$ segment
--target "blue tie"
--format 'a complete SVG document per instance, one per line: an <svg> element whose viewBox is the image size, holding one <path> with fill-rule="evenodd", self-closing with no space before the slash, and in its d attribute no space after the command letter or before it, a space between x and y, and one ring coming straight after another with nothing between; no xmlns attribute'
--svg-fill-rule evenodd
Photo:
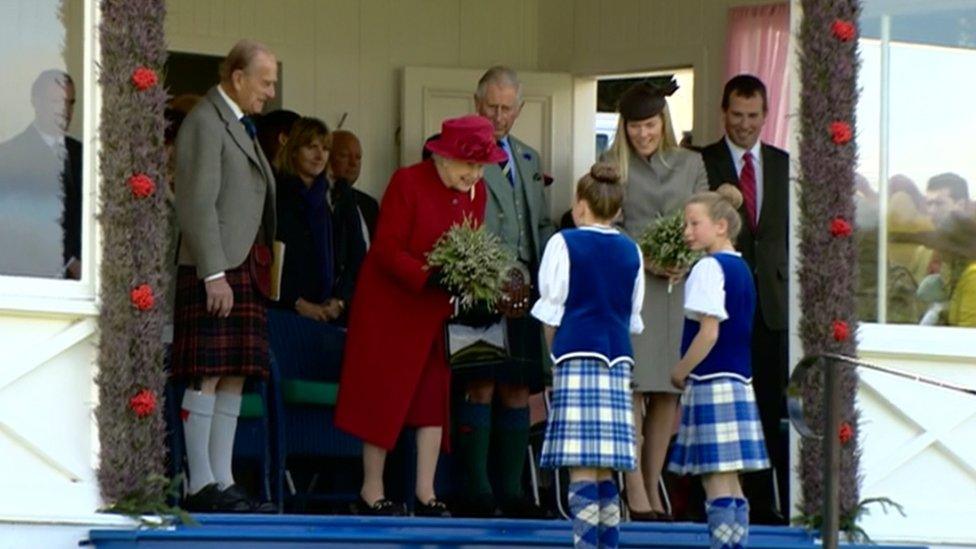
<svg viewBox="0 0 976 549"><path fill-rule="evenodd" d="M255 139L257 132L256 126L252 117L248 115L244 115L240 120L243 125L244 125L247 132L251 139Z"/></svg>
<svg viewBox="0 0 976 549"><path fill-rule="evenodd" d="M500 161L498 164L501 169L503 174L508 180L513 187L514 185L514 177L512 173L512 169L511 158L508 149L506 148L503 140L499 140L497 143L500 148L506 153L506 160Z"/></svg>

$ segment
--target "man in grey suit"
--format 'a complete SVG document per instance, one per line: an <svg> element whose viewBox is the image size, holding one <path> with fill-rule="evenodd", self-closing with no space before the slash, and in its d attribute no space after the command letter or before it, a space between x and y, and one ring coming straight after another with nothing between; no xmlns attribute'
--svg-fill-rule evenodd
<svg viewBox="0 0 976 549"><path fill-rule="evenodd" d="M752 353L753 382L767 446L775 474L772 479L764 472L747 475L745 481L755 523L785 524L789 505L789 457L787 433L781 427L786 416L785 392L788 373L788 294L789 158L787 152L759 140L768 108L766 88L758 78L750 75L739 75L729 80L725 87L722 103L725 137L701 150L711 190L723 183L734 183L743 193L743 204L739 210L744 222L735 246L752 270L757 290L757 304L753 330Z"/></svg>
<svg viewBox="0 0 976 549"><path fill-rule="evenodd" d="M508 319L508 336L513 362L504 366L470 369L457 373L466 393L457 408L458 444L467 477L467 504L469 515L491 515L497 503L506 516L540 516L540 508L526 501L521 484L529 432L529 394L543 389L543 354L540 324L525 314L529 296L523 302L516 303L515 308L520 317ZM486 165L483 176L489 192L485 218L486 229L500 237L502 242L531 274L525 282L534 277L546 242L554 231L538 152L509 133L522 109L521 84L515 71L502 65L489 68L480 80L474 97L477 112L492 122L496 139L509 158L498 165ZM493 447L499 465L500 497L496 498L491 486L487 467L489 446ZM496 389L501 407L493 413L492 406Z"/></svg>
<svg viewBox="0 0 976 549"><path fill-rule="evenodd" d="M241 40L231 50L220 67L220 81L187 116L176 139L175 207L181 233L179 252L171 375L188 383L181 405L189 476L189 492L184 505L189 511L266 511L268 506L256 504L234 480L230 467L244 380L249 376L267 377L268 349L264 298L260 295L270 267L270 246L275 234L275 187L271 168L255 137L256 131L250 115L260 113L266 102L274 97L278 61L265 45L251 40Z"/></svg>

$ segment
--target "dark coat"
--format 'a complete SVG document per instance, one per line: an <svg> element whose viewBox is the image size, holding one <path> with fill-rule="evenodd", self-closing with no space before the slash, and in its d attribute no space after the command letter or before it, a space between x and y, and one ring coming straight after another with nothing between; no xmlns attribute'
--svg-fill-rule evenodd
<svg viewBox="0 0 976 549"><path fill-rule="evenodd" d="M754 232L746 221L744 206L739 209L742 219L742 228L735 245L751 268L756 281L759 310L763 321L770 330L786 330L788 326L788 297L787 288L789 277L788 256L789 198L789 154L778 148L762 143L761 148L763 175L763 195L758 226ZM738 177L730 151L724 138L704 148L701 152L708 176L710 190L714 190L723 183L739 184Z"/></svg>
<svg viewBox="0 0 976 549"><path fill-rule="evenodd" d="M278 223L276 239L284 242L285 248L281 295L277 304L283 308L292 308L299 297L317 303L317 296L322 295L322 279L319 268L315 263L316 256L309 223L306 218L306 204L295 184L301 184L293 178L279 175L276 205ZM331 249L333 268L333 283L326 295L348 302L351 298L359 268L365 255L365 244L360 234L360 223L355 211L347 206L351 199L345 199L340 192L336 197L330 217L332 238Z"/></svg>
<svg viewBox="0 0 976 549"><path fill-rule="evenodd" d="M366 242L362 234L360 218L360 209L357 204L358 191L351 187L347 181L341 180L334 183L331 191L334 244L335 286L334 295L349 304L354 292L359 271L366 254ZM378 208L372 198L367 196L373 203L376 210L372 213L373 224L370 230L370 238L374 231Z"/></svg>
<svg viewBox="0 0 976 549"><path fill-rule="evenodd" d="M63 208L60 216L61 235L41 235L30 225L43 221L39 219L23 219L27 226L13 227L0 226L15 241L5 242L7 251L18 255L32 253L26 249L16 253L16 247L33 245L35 252L51 248L38 245L38 237L42 242L50 238L61 241L62 256L45 262L54 265L58 262L65 266L72 257L81 260L81 233L83 184L82 177L82 144L69 136L65 136L66 156L61 164L35 127L31 125L22 132L0 146L0 198L7 202L5 206L15 209L7 212L7 222L21 214L28 214L34 196L38 193L61 193ZM30 267L23 271L17 268L16 258L10 264L4 263L6 274L17 274L31 276L56 276L64 273L54 268L41 272L31 272ZM17 234L31 238L17 242L22 237Z"/></svg>
<svg viewBox="0 0 976 549"><path fill-rule="evenodd" d="M358 208L364 219L368 229L370 240L376 232L376 226L379 213L379 205L376 199L368 194L353 187L352 189Z"/></svg>

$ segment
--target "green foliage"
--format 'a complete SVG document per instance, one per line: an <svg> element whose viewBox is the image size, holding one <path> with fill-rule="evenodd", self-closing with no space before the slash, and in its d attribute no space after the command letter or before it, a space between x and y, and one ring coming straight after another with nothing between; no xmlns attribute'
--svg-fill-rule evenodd
<svg viewBox="0 0 976 549"><path fill-rule="evenodd" d="M160 475L150 475L142 487L118 500L112 505L100 511L104 512L125 515L139 522L143 527L156 528L168 527L177 523L193 526L199 525L191 515L178 507L170 506L167 502L167 497L179 500L181 492L182 474L170 480Z"/></svg>
<svg viewBox="0 0 976 549"><path fill-rule="evenodd" d="M501 296L503 277L508 267L514 260L512 254L502 246L499 238L486 230L483 226L477 226L471 218L465 218L464 222L455 225L441 236L427 256L428 267L440 267L446 284L460 297L460 307L468 308L478 301L493 306Z"/></svg>
<svg viewBox="0 0 976 549"><path fill-rule="evenodd" d="M684 210L678 210L671 215L660 217L649 224L639 238L639 244L645 256L649 262L663 268L687 269L700 257L702 253L691 250L687 245L684 239Z"/></svg>
<svg viewBox="0 0 976 549"><path fill-rule="evenodd" d="M873 543L867 532L857 524L863 516L870 514L869 506L873 504L880 504L883 512L887 515L889 507L895 510L903 517L907 516L901 505L886 497L875 497L862 500L848 513L842 514L839 518L839 529L849 541L857 543ZM820 530L823 526L823 516L819 513L810 515L799 515L792 519L792 524L812 530Z"/></svg>

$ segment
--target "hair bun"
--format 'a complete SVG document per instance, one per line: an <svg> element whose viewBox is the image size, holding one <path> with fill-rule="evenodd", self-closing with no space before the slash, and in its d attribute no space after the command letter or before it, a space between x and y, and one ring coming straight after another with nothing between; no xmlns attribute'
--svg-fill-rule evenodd
<svg viewBox="0 0 976 549"><path fill-rule="evenodd" d="M620 173L618 169L614 164L607 162L598 162L591 167L590 176L597 182L608 184L615 184L620 182Z"/></svg>
<svg viewBox="0 0 976 549"><path fill-rule="evenodd" d="M734 185L730 183L723 183L715 190L722 198L726 200L737 210L743 203L743 197L739 189Z"/></svg>

